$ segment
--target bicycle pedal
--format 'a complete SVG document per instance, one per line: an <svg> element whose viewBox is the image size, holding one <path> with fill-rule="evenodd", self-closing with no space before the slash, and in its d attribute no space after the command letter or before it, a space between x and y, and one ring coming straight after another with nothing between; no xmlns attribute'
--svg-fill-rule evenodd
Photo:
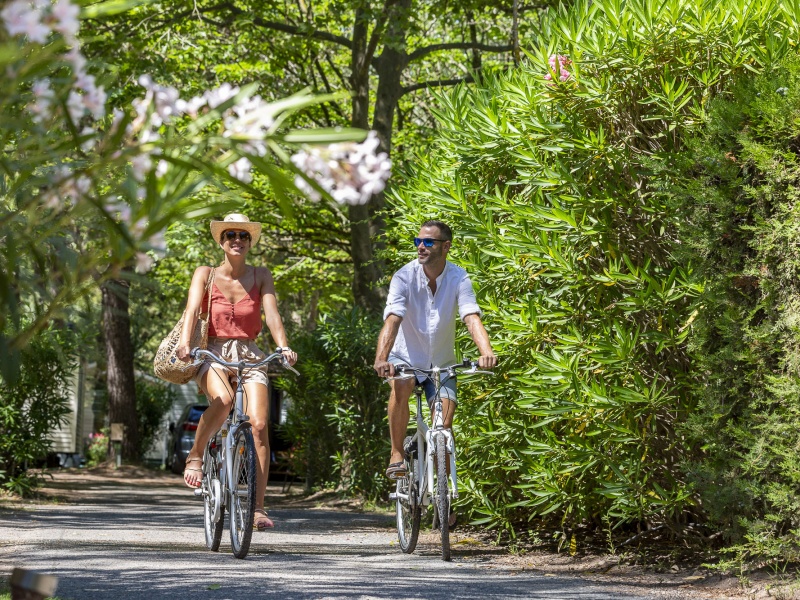
<svg viewBox="0 0 800 600"><path fill-rule="evenodd" d="M392 500L396 500L397 498L397 493L395 492L393 492L389 494L389 499Z"/></svg>
<svg viewBox="0 0 800 600"><path fill-rule="evenodd" d="M195 497L199 497L202 498L203 496L203 492L202 488L196 488L193 493Z"/></svg>

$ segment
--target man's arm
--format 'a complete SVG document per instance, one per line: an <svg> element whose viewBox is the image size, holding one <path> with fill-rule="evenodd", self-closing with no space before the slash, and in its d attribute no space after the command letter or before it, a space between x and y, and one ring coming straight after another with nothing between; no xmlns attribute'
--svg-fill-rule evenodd
<svg viewBox="0 0 800 600"><path fill-rule="evenodd" d="M480 353L478 364L480 368L489 369L494 368L497 364L497 358L492 349L488 335L478 314L473 313L465 316L464 321L472 338Z"/></svg>
<svg viewBox="0 0 800 600"><path fill-rule="evenodd" d="M386 319L379 335L374 365L374 369L379 377L387 377L394 376L394 366L387 360L398 333L402 318L394 314L389 314Z"/></svg>

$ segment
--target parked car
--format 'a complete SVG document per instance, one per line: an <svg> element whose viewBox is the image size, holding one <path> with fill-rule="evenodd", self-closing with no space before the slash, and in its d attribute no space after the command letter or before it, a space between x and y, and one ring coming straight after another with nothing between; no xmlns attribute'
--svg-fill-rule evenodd
<svg viewBox="0 0 800 600"><path fill-rule="evenodd" d="M185 462L194 441L199 419L209 406L200 404L191 404L186 407L177 423L170 422L169 427L170 434L167 457L167 465L175 474L181 474L185 467Z"/></svg>

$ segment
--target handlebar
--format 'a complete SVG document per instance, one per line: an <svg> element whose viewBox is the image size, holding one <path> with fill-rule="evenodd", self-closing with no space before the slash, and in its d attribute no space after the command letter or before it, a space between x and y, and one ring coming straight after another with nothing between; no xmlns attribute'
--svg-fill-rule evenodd
<svg viewBox="0 0 800 600"><path fill-rule="evenodd" d="M207 350L196 347L190 351L191 358L198 360L209 359L223 366L236 369L240 371L259 367L264 365L277 359L281 359L282 366L299 376L299 372L294 369L283 356L283 352L290 351L290 347L277 347L273 353L258 362L248 362L244 361L234 362L229 362L225 361L212 352Z"/></svg>
<svg viewBox="0 0 800 600"><path fill-rule="evenodd" d="M404 365L396 365L394 369L395 371L395 376L386 378L387 381L394 380L408 379L418 375L422 375L428 377L434 374L435 372L446 373L451 377L455 376L457 370L463 369L463 374L494 374L492 371L478 370L478 361L473 361L469 359L464 359L462 363L456 364L446 367L434 367L430 369L422 369Z"/></svg>

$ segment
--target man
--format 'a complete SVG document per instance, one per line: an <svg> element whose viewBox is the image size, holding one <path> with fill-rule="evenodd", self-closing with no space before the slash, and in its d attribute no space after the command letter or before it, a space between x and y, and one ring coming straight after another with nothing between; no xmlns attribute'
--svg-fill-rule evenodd
<svg viewBox="0 0 800 600"><path fill-rule="evenodd" d="M414 241L419 256L394 274L391 282L384 315L385 322L379 336L374 367L380 377L394 376L394 364L403 364L422 369L450 366L456 362L454 347L457 309L480 353L479 367L485 369L496 367L497 359L492 350L488 336L480 318L481 313L469 278L465 270L447 261L447 254L452 244L452 233L450 227L441 221L426 221ZM391 480L405 475L403 444L409 420L409 399L414 387L414 379L392 381L388 410L392 451L386 474ZM455 380L448 380L441 388L445 427L451 428L456 402ZM425 390L429 403L435 391L430 381Z"/></svg>

